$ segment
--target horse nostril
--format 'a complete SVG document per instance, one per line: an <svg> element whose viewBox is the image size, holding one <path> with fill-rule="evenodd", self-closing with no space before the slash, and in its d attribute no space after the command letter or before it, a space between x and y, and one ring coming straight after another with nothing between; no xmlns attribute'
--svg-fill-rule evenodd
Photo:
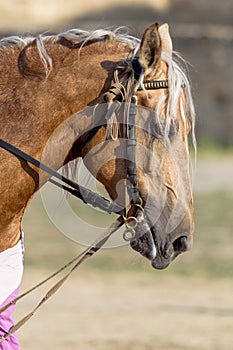
<svg viewBox="0 0 233 350"><path fill-rule="evenodd" d="M175 252L182 252L186 251L191 248L191 245L187 237L186 236L182 236L178 238L173 242L173 247Z"/></svg>

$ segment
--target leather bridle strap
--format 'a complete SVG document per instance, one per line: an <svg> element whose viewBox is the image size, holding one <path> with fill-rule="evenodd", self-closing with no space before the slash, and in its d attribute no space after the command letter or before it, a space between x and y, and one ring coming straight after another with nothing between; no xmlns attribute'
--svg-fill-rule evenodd
<svg viewBox="0 0 233 350"><path fill-rule="evenodd" d="M128 191L131 202L131 204L140 204L141 202L140 191L138 185L137 173L136 164L136 147L137 143L136 138L135 121L137 110L137 97L138 96L134 95L131 97L131 101L129 111L128 123L127 128L128 126L127 149L127 178L129 182L128 185Z"/></svg>
<svg viewBox="0 0 233 350"><path fill-rule="evenodd" d="M62 188L76 197L80 199L85 203L91 204L94 207L96 207L108 213L113 213L122 214L124 209L119 205L82 186L65 177L56 171L52 169L43 163L37 160L4 140L0 139L0 147L6 150L17 157L26 161L30 163L64 183L68 186L62 184L53 179L49 179L50 182L58 187Z"/></svg>
<svg viewBox="0 0 233 350"><path fill-rule="evenodd" d="M160 89L169 88L169 84L168 80L146 80L143 82L143 86L139 86L137 90L143 90L143 88L144 87L145 90L155 90Z"/></svg>

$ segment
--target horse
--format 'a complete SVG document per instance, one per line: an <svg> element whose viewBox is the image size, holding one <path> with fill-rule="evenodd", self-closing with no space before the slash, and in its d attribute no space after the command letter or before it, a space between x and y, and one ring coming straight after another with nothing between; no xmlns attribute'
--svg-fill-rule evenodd
<svg viewBox="0 0 233 350"><path fill-rule="evenodd" d="M180 56L174 51L168 25L155 23L146 28L140 40L118 29L86 31L74 29L55 35L40 35L33 37L19 37L15 36L0 39L0 109L0 129L1 139L15 146L39 161L43 160L52 169L56 170L76 159L82 159L89 172L104 186L112 200L124 207L128 204L128 226L135 226L136 236L129 240L132 248L151 261L152 266L157 269L165 269L178 255L192 248L194 228L194 208L191 178L189 146L189 133L195 146L195 115L189 79L180 62ZM0 305L17 293L22 276L22 217L34 194L50 177L25 160L11 154L6 149L0 149L0 184L1 190L0 215L0 262L3 271L0 275L0 285L6 289L0 293ZM134 160L125 161L128 156L125 151L129 131L124 130L129 117L132 95L137 103L135 110L135 125ZM129 180L127 167L129 162L133 165L134 181L133 190L137 189L141 201L131 205L126 199ZM149 229L143 230L140 224L142 216L148 221ZM12 260L15 269L7 269L6 255ZM17 339L12 340L11 349L18 349ZM108 115L103 122L103 114Z"/></svg>

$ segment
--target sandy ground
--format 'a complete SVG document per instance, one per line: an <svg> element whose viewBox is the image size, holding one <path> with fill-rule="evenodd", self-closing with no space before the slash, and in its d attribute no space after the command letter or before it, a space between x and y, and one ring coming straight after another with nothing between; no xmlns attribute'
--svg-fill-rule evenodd
<svg viewBox="0 0 233 350"><path fill-rule="evenodd" d="M82 268L73 274L63 287L39 311L18 333L23 350L40 350L44 349L69 350L73 349L92 350L192 350L233 350L233 301L232 297L233 281L229 278L211 278L183 277L162 272L129 272L126 265L118 272L87 269ZM199 160L195 176L195 191L207 191L227 189L232 189L233 164L232 157L229 156L220 160L203 158ZM36 306L45 293L49 289L49 285L28 296L17 304L15 319L18 320ZM22 292L49 275L49 271L39 266L33 267L26 264L22 287ZM35 220L35 225L40 224Z"/></svg>
<svg viewBox="0 0 233 350"><path fill-rule="evenodd" d="M233 350L232 332L233 302L230 292L233 282L225 280L212 281L175 277L162 277L158 275L117 273L111 274L99 274L90 273L86 274L82 273L75 273L66 284L23 328L19 333L21 344L23 350L62 349L71 350L75 349L90 350L94 349L129 350L151 349L158 350ZM18 304L16 316L17 319L36 304L43 295L44 290L33 294ZM23 288L29 287L40 278L44 277L45 273L39 270L26 269Z"/></svg>

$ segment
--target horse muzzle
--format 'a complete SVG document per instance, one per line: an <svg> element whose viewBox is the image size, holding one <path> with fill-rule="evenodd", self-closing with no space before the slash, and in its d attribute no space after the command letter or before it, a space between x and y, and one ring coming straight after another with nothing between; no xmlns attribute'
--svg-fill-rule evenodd
<svg viewBox="0 0 233 350"><path fill-rule="evenodd" d="M132 248L151 261L152 266L157 269L163 269L167 268L170 264L176 257L182 253L191 249L193 241L192 236L189 231L182 230L173 237L173 239L171 235L162 235L157 232L155 227L150 227L147 220L145 219L144 215L141 214L140 220L135 230L136 232L135 237L130 240L130 244Z"/></svg>
<svg viewBox="0 0 233 350"><path fill-rule="evenodd" d="M158 244L157 253L156 257L151 261L153 267L157 269L164 269L170 265L170 264L178 255L191 249L192 245L192 239L187 236L184 236L183 233L180 237L176 238L173 242L165 244L164 248L162 244Z"/></svg>

